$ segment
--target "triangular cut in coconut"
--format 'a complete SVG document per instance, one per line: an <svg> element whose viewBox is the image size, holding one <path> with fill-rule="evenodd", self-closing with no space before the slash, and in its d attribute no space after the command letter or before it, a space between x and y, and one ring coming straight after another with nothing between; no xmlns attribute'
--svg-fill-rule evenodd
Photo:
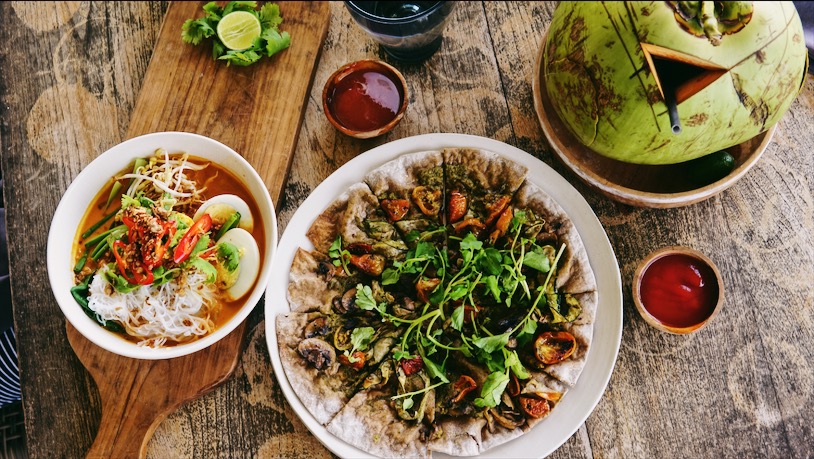
<svg viewBox="0 0 814 459"><path fill-rule="evenodd" d="M655 78L664 101L666 103L672 99L678 105L711 84L729 70L699 58L669 49L646 43L640 43L651 71Z"/></svg>

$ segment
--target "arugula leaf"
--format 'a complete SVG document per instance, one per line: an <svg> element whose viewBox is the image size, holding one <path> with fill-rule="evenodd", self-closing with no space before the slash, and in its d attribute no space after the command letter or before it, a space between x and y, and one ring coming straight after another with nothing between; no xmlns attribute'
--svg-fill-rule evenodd
<svg viewBox="0 0 814 459"><path fill-rule="evenodd" d="M510 331L499 335L481 337L472 341L473 345L488 353L491 353L504 347L508 342L511 335Z"/></svg>
<svg viewBox="0 0 814 459"><path fill-rule="evenodd" d="M499 250L492 247L490 247L483 250L478 258L478 267L487 274L495 276L500 274L503 269L503 257Z"/></svg>
<svg viewBox="0 0 814 459"><path fill-rule="evenodd" d="M548 255L544 253L542 249L536 247L535 250L525 254L523 261L523 265L544 273L548 273L552 267Z"/></svg>
<svg viewBox="0 0 814 459"><path fill-rule="evenodd" d="M527 379L531 376L522 364L515 350L509 351L504 350L505 359L504 363L505 367L510 369L519 379L523 380Z"/></svg>
<svg viewBox="0 0 814 459"><path fill-rule="evenodd" d="M454 329L460 331L462 330L464 317L464 310L465 310L463 305L456 307L451 316L451 324Z"/></svg>
<svg viewBox="0 0 814 459"><path fill-rule="evenodd" d="M501 372L493 372L485 379L481 392L481 397L474 400L474 404L479 407L494 407L498 405L502 395L510 380L508 374Z"/></svg>
<svg viewBox="0 0 814 459"><path fill-rule="evenodd" d="M422 356L423 363L427 369L427 371L432 378L437 378L441 381L445 383L449 383L450 382L445 373L447 372L445 370L446 356L443 363L439 365L434 362L430 359Z"/></svg>
<svg viewBox="0 0 814 459"><path fill-rule="evenodd" d="M487 291L491 293L495 300L499 302L501 295L501 291L498 284L498 278L493 275L492 276L488 276L482 279L487 288Z"/></svg>
<svg viewBox="0 0 814 459"><path fill-rule="evenodd" d="M400 278L400 274L399 270L388 267L383 270L382 275L382 285L386 286L391 285L398 283ZM398 262L394 262L394 267L395 267Z"/></svg>

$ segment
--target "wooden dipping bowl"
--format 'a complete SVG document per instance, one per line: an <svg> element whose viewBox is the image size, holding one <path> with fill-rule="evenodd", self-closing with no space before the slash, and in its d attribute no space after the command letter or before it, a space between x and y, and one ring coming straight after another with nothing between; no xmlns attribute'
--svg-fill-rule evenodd
<svg viewBox="0 0 814 459"><path fill-rule="evenodd" d="M687 334L695 332L701 329L709 323L722 307L724 300L724 286L721 274L715 263L702 253L696 250L682 246L670 246L652 252L639 264L635 272L632 287L632 294L637 311L648 324L659 330L674 334ZM646 301L643 297L642 290L643 279L645 275L655 262L667 257L680 257L686 260L691 259L693 263L708 275L706 280L718 284L707 288L717 288L717 295L713 298L714 302L710 302L711 308L709 315L691 323L679 325L670 325L659 320L646 306ZM677 310L682 311L686 304L683 299L671 303L682 303ZM665 295L680 289L665 290L659 295ZM680 276L670 277L669 280L679 280ZM715 289L709 292L714 293Z"/></svg>
<svg viewBox="0 0 814 459"><path fill-rule="evenodd" d="M547 32L542 39L532 80L535 109L545 135L558 158L582 180L597 191L614 200L634 206L656 208L669 208L690 205L709 198L723 191L742 178L757 161L770 142L776 129L776 125L747 141L726 149L735 159L735 165L732 171L724 178L700 188L689 181L685 164L659 165L644 165L627 163L603 156L583 144L573 135L562 121L551 104L543 80L543 58Z"/></svg>
<svg viewBox="0 0 814 459"><path fill-rule="evenodd" d="M322 96L322 102L323 110L330 123L339 131L354 138L365 139L376 137L385 134L393 129L401 120L405 114L408 103L408 86L402 74L396 68L382 61L367 59L349 63L341 67L332 74L325 83ZM400 103L394 117L375 127L365 130L358 130L344 124L334 111L331 100L334 95L334 91L342 80L358 72L375 72L387 78L395 85L400 97ZM362 107L357 110L364 110Z"/></svg>

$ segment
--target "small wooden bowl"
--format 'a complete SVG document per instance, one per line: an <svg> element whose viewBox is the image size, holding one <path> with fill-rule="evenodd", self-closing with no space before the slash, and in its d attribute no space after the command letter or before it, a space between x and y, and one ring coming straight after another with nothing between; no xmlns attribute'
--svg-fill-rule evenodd
<svg viewBox="0 0 814 459"><path fill-rule="evenodd" d="M747 141L726 149L735 159L735 167L727 176L700 188L688 179L685 164L659 165L644 165L627 163L603 156L581 143L570 131L560 118L551 104L543 80L543 58L547 31L542 40L532 80L535 109L545 135L559 160L586 183L609 198L629 205L653 208L669 208L685 206L705 200L729 188L747 173L756 163L770 142L776 129L776 125Z"/></svg>
<svg viewBox="0 0 814 459"><path fill-rule="evenodd" d="M402 120L408 104L408 91L407 84L402 74L395 68L384 62L376 60L360 60L342 66L329 77L323 89L322 100L323 110L330 123L339 131L354 138L365 139L382 135L392 130ZM396 117L383 125L371 130L361 131L350 128L342 124L332 110L330 101L336 85L342 80L353 73L365 70L371 70L382 74L389 78L396 86L402 99Z"/></svg>
<svg viewBox="0 0 814 459"><path fill-rule="evenodd" d="M634 274L632 292L635 305L642 318L650 325L659 330L674 334L686 334L695 332L707 325L722 307L724 300L724 284L719 269L709 258L699 251L683 246L670 246L655 251L648 255L639 265ZM711 313L702 321L686 326L671 326L661 322L648 311L643 302L641 291L642 280L649 267L657 260L671 256L684 256L689 257L706 266L714 275L718 290L717 299Z"/></svg>

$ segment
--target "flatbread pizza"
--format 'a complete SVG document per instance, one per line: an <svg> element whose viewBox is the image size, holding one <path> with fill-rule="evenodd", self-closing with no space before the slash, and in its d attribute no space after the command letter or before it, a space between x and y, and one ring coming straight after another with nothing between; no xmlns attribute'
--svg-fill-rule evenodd
<svg viewBox="0 0 814 459"><path fill-rule="evenodd" d="M598 300L595 278L579 233L561 206L541 189L527 180L525 167L492 152L466 147L406 154L371 171L325 208L306 233L314 248L300 247L292 263L287 296L291 313L276 317L280 354L286 376L306 408L334 436L366 452L383 457L429 457L435 452L464 456L475 455L522 435L546 418L578 380L590 350Z"/></svg>

